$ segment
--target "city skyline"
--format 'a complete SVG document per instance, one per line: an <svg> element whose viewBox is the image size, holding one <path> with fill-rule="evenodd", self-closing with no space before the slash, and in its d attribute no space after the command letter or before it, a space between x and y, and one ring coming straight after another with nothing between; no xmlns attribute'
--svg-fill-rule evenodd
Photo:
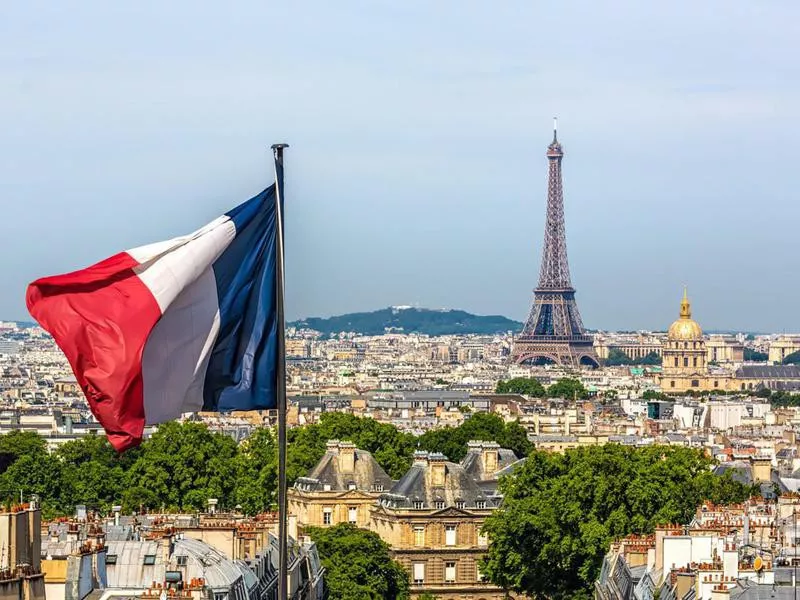
<svg viewBox="0 0 800 600"><path fill-rule="evenodd" d="M176 41L172 33L185 22L189 4L118 6L90 3L72 9L67 21L60 6L7 6L1 25L0 75L8 82L0 116L7 144L0 151L0 183L7 222L0 313L4 319L30 320L24 308L24 287L38 276L80 268L125 248L184 233L270 183L268 144L284 140L293 145L287 153L287 316L291 319L414 304L525 319L541 256L550 118L557 113L565 152L564 195L572 274L585 324L590 329L663 329L674 319L684 283L704 328L798 332L800 319L792 301L800 290L792 258L800 207L793 201L798 89L792 51L799 7L785 1L763 6L718 1L699 7L686 1L659 8L624 1L575 13L564 6L533 7L521 2L493 8L467 2L462 8L373 5L352 9L241 6L235 11L192 5L194 33ZM264 40L262 23L281 22Z"/></svg>

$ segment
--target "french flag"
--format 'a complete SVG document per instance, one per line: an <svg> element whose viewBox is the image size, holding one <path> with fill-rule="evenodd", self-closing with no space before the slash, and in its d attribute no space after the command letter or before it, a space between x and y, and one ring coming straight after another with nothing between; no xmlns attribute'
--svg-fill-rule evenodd
<svg viewBox="0 0 800 600"><path fill-rule="evenodd" d="M145 426L165 422L188 412L262 409L275 408L279 333L283 326L277 315L277 247L279 235L281 173L276 173L276 184L190 235L127 250L80 271L40 279L29 285L26 299L29 312L53 337L67 357L93 413L104 428L112 445L119 451L140 444Z"/></svg>

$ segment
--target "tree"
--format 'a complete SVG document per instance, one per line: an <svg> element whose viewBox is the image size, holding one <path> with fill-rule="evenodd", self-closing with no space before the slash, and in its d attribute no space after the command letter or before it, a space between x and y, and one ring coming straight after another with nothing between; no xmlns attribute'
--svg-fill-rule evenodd
<svg viewBox="0 0 800 600"><path fill-rule="evenodd" d="M271 429L259 428L252 432L250 436L240 444L235 461L236 480L235 489L235 503L241 506L244 513L251 515L267 511L276 503L277 482L278 478L277 461L278 448L276 439Z"/></svg>
<svg viewBox="0 0 800 600"><path fill-rule="evenodd" d="M518 394L531 397L544 397L545 393L545 388L537 379L533 378L517 377L506 381L500 380L496 386L496 393L501 394Z"/></svg>
<svg viewBox="0 0 800 600"><path fill-rule="evenodd" d="M781 363L785 365L800 364L800 350L790 354L785 357Z"/></svg>
<svg viewBox="0 0 800 600"><path fill-rule="evenodd" d="M399 563L391 559L388 545L375 533L359 529L351 524L343 523L329 528L308 528L307 532L317 545L321 561L326 570L325 577L330 597L342 600L406 600L409 596L409 587L408 574Z"/></svg>
<svg viewBox="0 0 800 600"><path fill-rule="evenodd" d="M645 366L657 366L662 364L662 357L658 353L653 351L649 353L643 358L639 359L637 364Z"/></svg>
<svg viewBox="0 0 800 600"><path fill-rule="evenodd" d="M608 444L603 446L580 448L557 454L534 451L512 477L501 480L504 505L486 520L484 530L492 540L483 571L498 586L524 594L556 600L590 597L591 585L598 575L602 560L612 539L632 533L650 533L657 523L684 522L691 518L698 504L705 498L724 503L741 502L754 490L728 477L716 477L709 469L710 459L694 449L653 447L639 449Z"/></svg>
<svg viewBox="0 0 800 600"><path fill-rule="evenodd" d="M533 446L527 438L527 431L517 421L506 424L501 417L495 414L481 412L473 414L458 427L446 427L425 432L418 440L421 449L433 452L442 452L450 461L458 462L462 460L467 453L469 440L496 441L501 447L511 449L520 457L526 456L532 450Z"/></svg>
<svg viewBox="0 0 800 600"><path fill-rule="evenodd" d="M584 399L588 398L588 392L579 380L571 378L562 378L548 388L547 393L548 397L571 399L575 398L580 399Z"/></svg>
<svg viewBox="0 0 800 600"><path fill-rule="evenodd" d="M7 502L18 502L21 496L24 501L28 501L31 495L37 495L41 498L43 512L46 518L51 518L59 514L66 514L72 511L73 507L70 503L72 493L61 462L55 457L46 453L34 453L19 457L0 477L0 497Z"/></svg>
<svg viewBox="0 0 800 600"><path fill-rule="evenodd" d="M13 430L8 433L0 436L0 473L5 472L16 460L22 456L44 455L47 453L45 440L35 432L17 430Z"/></svg>
<svg viewBox="0 0 800 600"><path fill-rule="evenodd" d="M289 443L287 459L287 469L292 480L297 477L306 475L308 471L316 465L325 452L325 445L328 440L336 439L351 441L359 448L371 452L376 460L392 478L399 479L410 467L412 454L416 446L416 438L411 434L401 432L392 425L378 422L372 418L355 416L337 412L322 414L319 424L289 430Z"/></svg>
<svg viewBox="0 0 800 600"><path fill-rule="evenodd" d="M743 357L745 361L760 362L766 362L768 359L768 354L766 353L760 352L748 347L745 347Z"/></svg>
<svg viewBox="0 0 800 600"><path fill-rule="evenodd" d="M647 400L668 400L669 396L661 392L658 392L654 390L645 390L642 395L642 399Z"/></svg>
<svg viewBox="0 0 800 600"><path fill-rule="evenodd" d="M235 469L234 460L237 449L234 439L219 433L212 433L204 424L169 422L160 426L154 435L142 446L140 455L129 471L128 482L129 488L125 495L125 505L132 510L140 508L134 501L143 497L155 498L168 509L193 510L204 508L209 498L218 498L221 509L234 506Z"/></svg>
<svg viewBox="0 0 800 600"><path fill-rule="evenodd" d="M633 359L617 348L613 347L609 348L608 356L604 363L606 366L610 366L629 365L634 363Z"/></svg>
<svg viewBox="0 0 800 600"><path fill-rule="evenodd" d="M610 347L608 358L603 362L607 366L632 365L653 366L662 364L662 360L658 353L653 351L649 353L645 356L640 358L631 358L622 351L614 347Z"/></svg>

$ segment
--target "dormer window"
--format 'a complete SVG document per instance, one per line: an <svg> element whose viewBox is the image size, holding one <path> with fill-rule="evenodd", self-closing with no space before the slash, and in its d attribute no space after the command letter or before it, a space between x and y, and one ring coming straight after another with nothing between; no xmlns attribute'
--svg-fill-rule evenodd
<svg viewBox="0 0 800 600"><path fill-rule="evenodd" d="M374 491L379 492L383 492L383 485L380 483L375 483L374 486Z"/></svg>
<svg viewBox="0 0 800 600"><path fill-rule="evenodd" d="M348 484L348 490L351 491L356 490L356 483L352 482L351 482L349 483Z"/></svg>
<svg viewBox="0 0 800 600"><path fill-rule="evenodd" d="M413 504L413 508L417 510L420 510L424 508L424 504L422 500L414 500Z"/></svg>
<svg viewBox="0 0 800 600"><path fill-rule="evenodd" d="M462 500L457 500L455 504L457 509L464 509L465 507L465 502Z"/></svg>
<svg viewBox="0 0 800 600"><path fill-rule="evenodd" d="M323 491L331 491L331 487L330 484L324 484L323 487Z"/></svg>
<svg viewBox="0 0 800 600"><path fill-rule="evenodd" d="M435 508L436 510L440 510L445 508L445 502L442 500L436 500L435 503Z"/></svg>
<svg viewBox="0 0 800 600"><path fill-rule="evenodd" d="M476 509L485 509L486 507L486 502L483 500L479 500L477 501L476 502Z"/></svg>

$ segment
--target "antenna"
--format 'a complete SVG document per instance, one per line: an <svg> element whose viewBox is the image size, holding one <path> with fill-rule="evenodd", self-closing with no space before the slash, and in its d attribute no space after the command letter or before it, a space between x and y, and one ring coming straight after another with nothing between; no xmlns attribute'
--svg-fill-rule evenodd
<svg viewBox="0 0 800 600"><path fill-rule="evenodd" d="M558 122L557 117L553 116L553 128L554 132L553 143L557 142L557 128Z"/></svg>

